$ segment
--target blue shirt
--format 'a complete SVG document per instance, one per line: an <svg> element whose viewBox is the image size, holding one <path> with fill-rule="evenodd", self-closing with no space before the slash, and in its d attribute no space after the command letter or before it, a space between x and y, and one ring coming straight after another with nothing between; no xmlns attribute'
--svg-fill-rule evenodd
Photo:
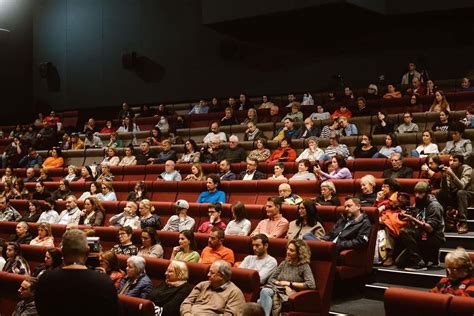
<svg viewBox="0 0 474 316"><path fill-rule="evenodd" d="M223 191L217 190L213 192L206 191L202 192L198 198L197 202L200 203L225 203L225 194Z"/></svg>

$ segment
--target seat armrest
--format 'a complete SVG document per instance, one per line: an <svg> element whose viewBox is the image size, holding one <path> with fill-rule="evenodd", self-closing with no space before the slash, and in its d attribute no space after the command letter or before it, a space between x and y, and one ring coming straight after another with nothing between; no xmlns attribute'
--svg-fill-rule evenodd
<svg viewBox="0 0 474 316"><path fill-rule="evenodd" d="M288 302L290 303L292 311L301 312L313 312L321 310L321 300L320 295L318 290L305 290L297 292L291 293L288 298Z"/></svg>

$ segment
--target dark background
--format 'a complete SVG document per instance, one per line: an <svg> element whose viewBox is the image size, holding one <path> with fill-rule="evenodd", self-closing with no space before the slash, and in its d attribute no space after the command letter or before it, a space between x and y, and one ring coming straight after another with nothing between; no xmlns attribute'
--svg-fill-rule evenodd
<svg viewBox="0 0 474 316"><path fill-rule="evenodd" d="M4 117L14 115L14 119L51 107L58 110L104 106L118 106L124 99L130 103L185 101L203 97L236 95L242 91L252 95L324 90L336 86L335 73L343 73L346 80L356 86L365 86L383 73L387 79L399 82L409 60L413 60L429 70L432 78L460 78L473 68L474 47L473 1L452 0L439 5L436 1L376 0L327 1L305 0L296 1L282 0L200 0L2 0L0 4L0 27L11 30L9 40L0 39L0 93ZM49 91L46 79L40 79L38 64L49 61L56 67L61 89L56 92ZM138 71L122 69L122 54L137 52L140 62Z"/></svg>

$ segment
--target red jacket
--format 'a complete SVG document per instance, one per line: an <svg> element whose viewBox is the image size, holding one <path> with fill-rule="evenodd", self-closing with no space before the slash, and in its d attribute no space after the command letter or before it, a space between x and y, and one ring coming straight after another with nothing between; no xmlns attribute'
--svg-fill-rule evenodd
<svg viewBox="0 0 474 316"><path fill-rule="evenodd" d="M297 154L295 150L290 147L285 148L280 147L276 149L266 161L267 162L273 162L282 161L287 162L295 161L297 156ZM282 157L282 156L286 151L286 156Z"/></svg>

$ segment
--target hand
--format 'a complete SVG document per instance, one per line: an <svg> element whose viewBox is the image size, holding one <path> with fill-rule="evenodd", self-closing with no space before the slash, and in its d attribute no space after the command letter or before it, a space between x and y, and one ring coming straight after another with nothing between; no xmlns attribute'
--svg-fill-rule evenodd
<svg viewBox="0 0 474 316"><path fill-rule="evenodd" d="M410 221L414 220L414 217L413 216L409 214L404 211L401 212L401 213L404 218L410 220Z"/></svg>
<svg viewBox="0 0 474 316"><path fill-rule="evenodd" d="M323 172L322 171L319 165L316 165L316 167L315 165L313 169L314 173L315 173L319 175Z"/></svg>
<svg viewBox="0 0 474 316"><path fill-rule="evenodd" d="M210 217L210 223L214 223L215 217L216 216L212 215Z"/></svg>
<svg viewBox="0 0 474 316"><path fill-rule="evenodd" d="M180 246L176 246L174 247L173 248L172 253L175 254L179 252L180 251L182 251L182 248Z"/></svg>
<svg viewBox="0 0 474 316"><path fill-rule="evenodd" d="M421 170L425 172L429 170L429 168L427 164L425 164L421 166Z"/></svg>
<svg viewBox="0 0 474 316"><path fill-rule="evenodd" d="M444 171L450 176L453 176L454 174L453 170L449 167L445 167Z"/></svg>

